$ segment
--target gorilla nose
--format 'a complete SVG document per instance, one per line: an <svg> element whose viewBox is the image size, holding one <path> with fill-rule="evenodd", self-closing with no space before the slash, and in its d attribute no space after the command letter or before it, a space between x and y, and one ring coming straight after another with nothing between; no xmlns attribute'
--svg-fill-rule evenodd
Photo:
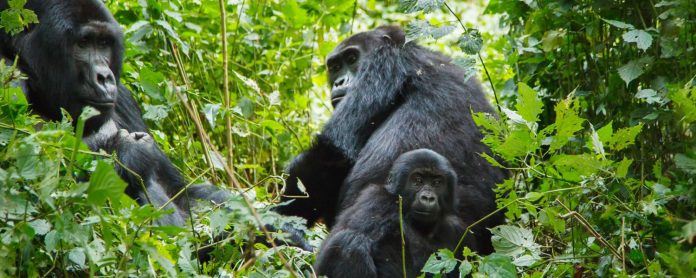
<svg viewBox="0 0 696 278"><path fill-rule="evenodd" d="M339 78L334 82L333 87L335 88L347 85L350 82L349 77L345 76Z"/></svg>
<svg viewBox="0 0 696 278"><path fill-rule="evenodd" d="M94 71L95 76L93 77L95 82L96 88L101 97L112 98L115 94L117 90L116 81L114 76L110 68L106 66L95 66Z"/></svg>
<svg viewBox="0 0 696 278"><path fill-rule="evenodd" d="M433 194L428 193L424 193L420 195L420 199L423 204L432 204L436 202L436 196Z"/></svg>

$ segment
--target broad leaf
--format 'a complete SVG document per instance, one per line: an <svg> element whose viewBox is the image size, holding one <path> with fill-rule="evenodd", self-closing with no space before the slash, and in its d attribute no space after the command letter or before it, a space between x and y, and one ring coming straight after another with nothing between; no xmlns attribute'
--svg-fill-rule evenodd
<svg viewBox="0 0 696 278"><path fill-rule="evenodd" d="M103 205L107 199L117 197L122 195L127 185L118 175L115 171L112 166L104 162L99 161L95 170L90 177L89 186L87 190L87 199L88 203L97 206Z"/></svg>
<svg viewBox="0 0 696 278"><path fill-rule="evenodd" d="M543 104L537 93L531 88L527 84L520 82L518 85L519 96L515 107L524 120L530 123L534 123L539 120L539 116L543 110Z"/></svg>
<svg viewBox="0 0 696 278"><path fill-rule="evenodd" d="M468 32L461 36L458 42L459 47L461 48L463 52L467 54L472 55L478 54L481 49L483 45L483 40L480 33L477 29L469 29Z"/></svg>
<svg viewBox="0 0 696 278"><path fill-rule="evenodd" d="M646 50L652 45L652 36L648 33L642 30L631 30L631 31L624 33L622 37L626 42L632 43L636 43L638 47L639 48L645 51Z"/></svg>

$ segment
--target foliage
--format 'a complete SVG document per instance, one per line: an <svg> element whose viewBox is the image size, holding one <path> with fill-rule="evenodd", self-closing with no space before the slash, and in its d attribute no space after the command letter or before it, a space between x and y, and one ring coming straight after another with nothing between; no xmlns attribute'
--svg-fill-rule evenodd
<svg viewBox="0 0 696 278"><path fill-rule="evenodd" d="M24 8L25 3L26 5L26 0L8 0L8 8L4 10L0 11L0 29L2 29L6 32L10 34L16 34L20 32L27 26L34 23L39 23L35 13L32 11Z"/></svg>
<svg viewBox="0 0 696 278"><path fill-rule="evenodd" d="M234 189L225 166L231 156L235 179L245 188L224 204L195 210L190 228L154 226L151 219L168 212L150 205L139 206L124 194L112 165L119 162L111 154L91 152L78 138L68 115L61 123L45 122L32 113L18 85L23 78L11 61L0 63L0 241L0 276L76 275L161 276L310 276L314 254L291 247L272 247L252 241L263 235L257 221L267 224L287 223L304 230L302 220L279 216L269 211L283 189L283 166L309 144L313 135L330 112L323 59L335 44L354 30L363 30L385 23L406 25L409 38L453 56L454 62L466 69L466 77L481 75L499 114L474 116L494 154L482 154L491 164L511 169L511 177L499 186L499 209L504 210L509 223L493 229L495 253L484 257L464 247L434 253L422 271L438 276L456 269L473 277L612 276L690 276L696 268L696 217L695 213L696 147L696 12L690 0L654 1L518 1L490 0L485 11L495 17L465 18L470 5L451 1L359 1L321 0L225 1L231 100L226 104L223 83L220 12L218 0L105 1L125 30L127 51L122 80L136 95L152 133L165 152L192 182L209 182ZM37 21L34 14L23 8L24 0L11 0L11 8L0 12L0 27L12 34ZM195 256L200 248L212 248L211 260L201 265ZM324 231L319 227L306 232L317 247ZM502 31L488 21L492 18L501 25Z"/></svg>

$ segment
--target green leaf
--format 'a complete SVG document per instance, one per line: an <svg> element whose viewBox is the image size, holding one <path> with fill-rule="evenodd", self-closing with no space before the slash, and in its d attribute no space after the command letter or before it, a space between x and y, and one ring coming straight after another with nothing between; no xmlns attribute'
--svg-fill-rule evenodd
<svg viewBox="0 0 696 278"><path fill-rule="evenodd" d="M221 104L217 103L213 104L209 103L204 106L203 111L206 118L211 127L215 127L216 120L221 106Z"/></svg>
<svg viewBox="0 0 696 278"><path fill-rule="evenodd" d="M21 143L17 149L15 155L16 161L15 165L20 176L27 180L34 180L44 174L44 168L39 166L42 165L40 154L40 147L33 143Z"/></svg>
<svg viewBox="0 0 696 278"><path fill-rule="evenodd" d="M573 155L559 154L550 158L550 161L562 177L567 180L580 181L585 177L587 177L597 173L600 169L602 164L601 161L592 155L585 153L586 154Z"/></svg>
<svg viewBox="0 0 696 278"><path fill-rule="evenodd" d="M551 52L558 49L567 38L565 30L550 30L544 34L544 36L542 39L542 49L546 52Z"/></svg>
<svg viewBox="0 0 696 278"><path fill-rule="evenodd" d="M527 194L526 192L524 199L525 199L531 202L534 202L538 200L542 197L544 196L544 194L539 192L528 192Z"/></svg>
<svg viewBox="0 0 696 278"><path fill-rule="evenodd" d="M163 93L160 88L162 84L167 80L163 73L155 72L148 68L144 68L139 74L140 78L140 85L145 93L147 95L153 99L159 101L163 101L164 99Z"/></svg>
<svg viewBox="0 0 696 278"><path fill-rule="evenodd" d="M476 59L468 57L455 57L452 61L452 63L459 67L464 71L464 75L463 80L466 81L477 73L476 63L477 63Z"/></svg>
<svg viewBox="0 0 696 278"><path fill-rule="evenodd" d="M689 222L682 227L682 237L688 241L690 245L691 244L696 240L696 220Z"/></svg>
<svg viewBox="0 0 696 278"><path fill-rule="evenodd" d="M51 224L47 221L43 219L38 219L28 223L33 229L36 234L39 235L44 235L48 233L51 229Z"/></svg>
<svg viewBox="0 0 696 278"><path fill-rule="evenodd" d="M301 8L296 0L289 0L285 1L282 9L283 14L286 19L286 21L291 23L295 27L300 27L306 24L309 18L310 18L305 10Z"/></svg>
<svg viewBox="0 0 696 278"><path fill-rule="evenodd" d="M407 37L409 41L421 38L431 38L438 39L445 36L449 34L455 30L455 26L451 25L445 25L439 27L431 24L425 20L417 20L410 23L407 28Z"/></svg>
<svg viewBox="0 0 696 278"><path fill-rule="evenodd" d="M598 130L597 129L597 134L601 142L605 145L609 144L611 139L613 135L613 131L612 122L611 120L610 122Z"/></svg>
<svg viewBox="0 0 696 278"><path fill-rule="evenodd" d="M243 82L246 86L254 91L254 92L259 93L260 93L260 89L257 82L249 78L238 72L233 70L234 71L232 71L239 80Z"/></svg>
<svg viewBox="0 0 696 278"><path fill-rule="evenodd" d="M477 29L469 29L468 32L461 36L458 41L458 45L462 50L465 54L473 55L478 54L481 49L483 45L483 40L481 35Z"/></svg>
<svg viewBox="0 0 696 278"><path fill-rule="evenodd" d="M612 149L616 151L625 149L627 147L635 143L635 138L642 129L643 124L641 123L637 125L629 128L623 128L616 131L612 137L610 144Z"/></svg>
<svg viewBox="0 0 696 278"><path fill-rule="evenodd" d="M87 107L84 107L79 117L79 120L85 122L91 118L92 118L101 114L98 110L93 107L89 106L85 106Z"/></svg>
<svg viewBox="0 0 696 278"><path fill-rule="evenodd" d="M625 82L627 87L633 79L634 80L644 73L646 67L653 61L652 57L645 57L630 61L626 64L622 66L617 70L621 78Z"/></svg>
<svg viewBox="0 0 696 278"><path fill-rule="evenodd" d="M683 115L682 121L686 124L690 124L696 121L696 87L692 87L691 85L687 85L685 88L671 91L669 97L677 106L679 110ZM689 84L691 84L694 81L690 81Z"/></svg>
<svg viewBox="0 0 696 278"><path fill-rule="evenodd" d="M23 8L26 3L26 0L12 0L8 1L9 8L0 12L0 27L5 30L11 35L15 35L23 31L25 27L31 24L38 23L38 17L33 11Z"/></svg>
<svg viewBox="0 0 696 278"><path fill-rule="evenodd" d="M622 161L618 163L618 165L616 168L616 177L620 178L624 178L627 175L629 168L633 161L632 159L628 159L624 157Z"/></svg>
<svg viewBox="0 0 696 278"><path fill-rule="evenodd" d="M517 129L511 131L504 141L500 146L494 147L494 151L502 156L505 160L511 161L517 158L526 156L529 153L536 151L540 146L538 142L534 136L529 130L525 129Z"/></svg>
<svg viewBox="0 0 696 278"><path fill-rule="evenodd" d="M420 11L427 13L438 9L442 6L445 1L443 0L400 0L399 5L399 9L407 13L412 13Z"/></svg>
<svg viewBox="0 0 696 278"><path fill-rule="evenodd" d="M623 40L630 43L636 43L639 49L646 50L651 46L653 41L652 36L648 33L642 30L632 30L627 32L622 35Z"/></svg>
<svg viewBox="0 0 696 278"><path fill-rule="evenodd" d="M168 107L164 105L150 105L145 103L144 105L143 103L143 108L145 112L143 115L143 119L151 120L155 122L159 122L164 119L167 118L169 111L169 107Z"/></svg>
<svg viewBox="0 0 696 278"><path fill-rule="evenodd" d="M565 145L574 134L582 129L582 124L585 120L578 116L578 104L576 99L571 98L567 98L556 105L555 109L556 113L555 129L556 133L550 146L550 151L554 151L559 149Z"/></svg>
<svg viewBox="0 0 696 278"><path fill-rule="evenodd" d="M556 234L561 235L565 230L565 223L564 219L559 217L560 213L556 208L548 207L543 209L539 213L539 222L543 225L552 229Z"/></svg>
<svg viewBox="0 0 696 278"><path fill-rule="evenodd" d="M537 93L530 87L526 84L521 82L518 85L519 96L515 107L524 120L530 123L534 123L539 120L539 116L543 111L543 104Z"/></svg>
<svg viewBox="0 0 696 278"><path fill-rule="evenodd" d="M285 129L285 127L281 124L276 121L270 120L264 120L259 124L263 127L269 128L270 130L278 132L286 130Z"/></svg>
<svg viewBox="0 0 696 278"><path fill-rule="evenodd" d="M615 27L622 29L635 29L635 27L633 25L619 21L606 19L602 19L602 20Z"/></svg>
<svg viewBox="0 0 696 278"><path fill-rule="evenodd" d="M667 102L667 100L662 97L663 96L658 95L658 92L652 89L641 89L635 96L636 98L641 99L645 101L650 104L663 104Z"/></svg>
<svg viewBox="0 0 696 278"><path fill-rule="evenodd" d="M102 161L99 161L95 170L90 177L89 186L87 190L87 199L88 203L97 206L103 205L107 199L113 198L117 198L124 193L124 191L127 185L118 175L112 166Z"/></svg>
<svg viewBox="0 0 696 278"><path fill-rule="evenodd" d="M591 123L590 125L591 132L590 136L592 147L596 154L599 154L603 159L605 156L605 152L604 147L599 135L595 130L593 125Z"/></svg>
<svg viewBox="0 0 696 278"><path fill-rule="evenodd" d="M210 218L210 228L212 232L212 234L216 236L222 234L220 233L224 232L228 225L230 220L229 213L223 210L216 210L211 213Z"/></svg>
<svg viewBox="0 0 696 278"><path fill-rule="evenodd" d="M531 230L526 229L515 226L502 225L491 229L492 237L492 242L497 254L501 254L513 258L513 264L520 266L530 266L539 259L540 252L540 245L534 242L534 238Z"/></svg>
<svg viewBox="0 0 696 278"><path fill-rule="evenodd" d="M465 260L461 262L459 269L460 277L463 277L471 273L471 272L473 268L472 264L469 261Z"/></svg>
<svg viewBox="0 0 696 278"><path fill-rule="evenodd" d="M79 268L80 269L85 269L86 267L85 263L86 259L85 252L84 254L84 249L80 247L72 249L68 254L68 257L70 261L76 264Z"/></svg>
<svg viewBox="0 0 696 278"><path fill-rule="evenodd" d="M436 253L432 254L424 266L421 272L435 274L452 272L457 265L457 261L453 253L449 250L445 249L441 249Z"/></svg>
<svg viewBox="0 0 696 278"><path fill-rule="evenodd" d="M674 160L676 167L688 173L692 174L696 174L696 159L691 158L683 154L677 154L674 158Z"/></svg>
<svg viewBox="0 0 696 278"><path fill-rule="evenodd" d="M513 278L517 277L517 271L510 258L500 254L494 253L490 255L485 257L484 257L478 270L484 274L487 274L489 278Z"/></svg>
<svg viewBox="0 0 696 278"><path fill-rule="evenodd" d="M489 163L493 166L501 168L505 168L504 166L500 164L497 160L486 153L480 153L481 158L482 157Z"/></svg>

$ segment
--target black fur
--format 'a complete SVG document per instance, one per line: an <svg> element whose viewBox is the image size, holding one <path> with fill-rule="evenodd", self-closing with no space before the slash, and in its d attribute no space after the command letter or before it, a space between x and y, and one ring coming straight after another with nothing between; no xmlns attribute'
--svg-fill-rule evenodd
<svg viewBox="0 0 696 278"><path fill-rule="evenodd" d="M127 137L117 135L121 128L129 133L147 133L148 129L142 118L142 113L130 91L120 83L120 78L124 48L122 29L100 0L29 0L24 7L37 13L39 23L14 36L0 31L0 58L12 60L19 55L19 69L29 77L22 86L34 112L49 120L61 120L60 108L66 109L73 119L77 119L85 105L95 106L101 114L87 121L84 134L84 140L92 150L102 149L110 153L116 151L123 162L144 178L146 193L139 180L121 169L122 177L128 182L127 193L141 204L147 203L148 198L155 205L162 205L184 188L186 184L178 171L153 141L149 144L122 144ZM189 189L187 196L193 199L203 198L207 200L222 201L229 193L209 185L199 185ZM188 204L182 197L168 207L175 210L174 214L158 220L159 224L174 225L183 225L182 216L187 214ZM0 11L8 7L8 1L0 1Z"/></svg>
<svg viewBox="0 0 696 278"><path fill-rule="evenodd" d="M404 44L403 31L397 27L381 27L372 31L354 35L339 45L334 53L356 46L364 50L352 82L347 86L345 95L311 148L300 155L290 164L285 196L302 195L297 186L297 179L301 180L310 198L298 198L288 205L279 209L280 213L302 216L311 224L321 218L331 227L337 215L355 203L361 191L371 184L385 184L392 163L401 153L418 148L428 148L444 155L451 163L458 177L458 197L462 202L458 205L457 214L466 223L472 223L496 210L494 186L505 178L506 172L489 164L478 154L491 152L480 141L482 136L472 119L471 112L494 112L481 90L479 82L474 79L464 80L465 74L445 56L421 47L412 42ZM473 228L480 254L493 252L488 228L503 223L502 214L497 214Z"/></svg>
<svg viewBox="0 0 696 278"><path fill-rule="evenodd" d="M332 277L403 277L401 254L402 250L399 213L399 195L402 199L405 258L407 277L417 277L430 255L441 248L454 249L467 227L456 214L456 175L448 161L440 155L427 149L420 149L402 154L392 166L386 185L371 185L361 192L354 204L341 213L334 228L320 249L315 266L317 274ZM425 190L438 193L436 197L439 208L436 215L432 215L422 219L416 216L419 193ZM426 173L442 179L445 185L435 189L427 182L422 188L414 187L410 180L416 172ZM475 243L467 239L466 243L472 249ZM458 277L458 273L451 273L452 277Z"/></svg>
<svg viewBox="0 0 696 278"><path fill-rule="evenodd" d="M174 210L174 213L157 220L159 224L183 226L184 225L192 196L212 201L220 204L229 198L229 192L217 189L211 185L203 184L190 186L187 191L181 192L182 196L169 203L169 197L181 193L175 188L183 188L187 185L180 173L168 160L165 154L158 148L156 143L150 135L144 132L135 132L131 133L122 128L116 136L111 137L106 147L117 150L117 156L121 164L117 164L116 169L119 174L130 186L125 190L128 195L133 197L141 203L150 203L157 207L167 204L166 209Z"/></svg>

